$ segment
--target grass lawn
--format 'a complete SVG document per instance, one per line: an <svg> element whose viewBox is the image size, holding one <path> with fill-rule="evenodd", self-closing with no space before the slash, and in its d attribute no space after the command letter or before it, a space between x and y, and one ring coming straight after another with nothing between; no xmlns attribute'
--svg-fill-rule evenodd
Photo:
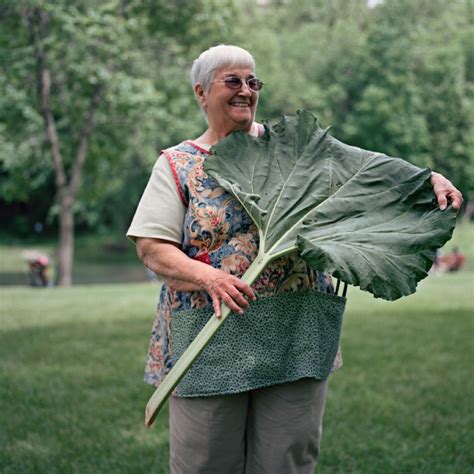
<svg viewBox="0 0 474 474"><path fill-rule="evenodd" d="M166 473L168 460L167 409L163 410L150 430L143 427L144 407L153 390L141 382L144 361L158 287L148 284L81 286L68 289L35 289L11 287L0 287L0 473ZM472 473L474 469L474 401L473 362L474 309L473 304L474 272L462 272L432 277L422 283L418 294L394 303L379 301L354 289L350 289L342 342L345 367L331 378L319 473Z"/></svg>

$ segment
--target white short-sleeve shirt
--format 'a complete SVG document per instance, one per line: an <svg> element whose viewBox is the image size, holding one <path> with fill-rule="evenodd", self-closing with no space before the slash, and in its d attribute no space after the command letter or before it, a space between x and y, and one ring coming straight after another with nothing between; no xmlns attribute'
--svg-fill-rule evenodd
<svg viewBox="0 0 474 474"><path fill-rule="evenodd" d="M183 235L183 226L185 211L185 207L180 197L178 189L170 166L165 156L161 154L153 168L150 178L141 198L130 226L126 234L131 240L135 241L137 237L159 238L181 244Z"/></svg>

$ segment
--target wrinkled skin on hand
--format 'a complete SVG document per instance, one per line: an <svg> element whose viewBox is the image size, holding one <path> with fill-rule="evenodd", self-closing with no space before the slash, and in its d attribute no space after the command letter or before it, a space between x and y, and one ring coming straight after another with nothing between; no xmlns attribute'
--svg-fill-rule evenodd
<svg viewBox="0 0 474 474"><path fill-rule="evenodd" d="M218 319L221 315L221 302L225 303L232 311L241 314L243 313L244 309L248 307L250 300L254 301L256 297L253 291L247 283L236 277L221 270L206 265L196 276L196 283L186 282L177 279L169 278L165 280L168 286L174 290L183 291L206 291L212 299L214 311Z"/></svg>
<svg viewBox="0 0 474 474"><path fill-rule="evenodd" d="M463 201L463 197L461 193L449 180L439 173L433 172L431 179L431 183L433 187L433 192L435 193L439 207L442 210L446 209L448 204L451 203L454 210L458 211L461 207Z"/></svg>
<svg viewBox="0 0 474 474"><path fill-rule="evenodd" d="M250 286L245 282L239 278L223 271L209 266L206 270L204 279L201 280L201 285L210 296L212 298L214 311L218 319L221 315L221 301L233 311L237 313L242 314L244 310L249 304L248 299L253 301L257 298Z"/></svg>

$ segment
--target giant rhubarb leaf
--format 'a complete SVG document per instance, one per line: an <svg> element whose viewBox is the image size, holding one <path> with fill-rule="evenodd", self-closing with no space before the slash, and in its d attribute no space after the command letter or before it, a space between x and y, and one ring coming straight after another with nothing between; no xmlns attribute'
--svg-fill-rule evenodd
<svg viewBox="0 0 474 474"><path fill-rule="evenodd" d="M256 224L260 238L258 256L242 278L251 285L266 265L275 258L298 251L308 264L320 270L331 272L336 278L391 301L415 291L417 283L427 275L437 249L450 238L455 224L455 213L450 210L442 212L436 207L430 182L430 170L418 168L403 160L349 146L335 139L319 127L314 116L306 111L299 111L296 116L286 116L273 126L268 124L263 137L255 138L245 133L234 133L213 147L213 154L205 161L205 170L225 189L237 198ZM151 398L147 407L146 424L150 425L157 411L229 314L226 307L221 320L212 317Z"/></svg>

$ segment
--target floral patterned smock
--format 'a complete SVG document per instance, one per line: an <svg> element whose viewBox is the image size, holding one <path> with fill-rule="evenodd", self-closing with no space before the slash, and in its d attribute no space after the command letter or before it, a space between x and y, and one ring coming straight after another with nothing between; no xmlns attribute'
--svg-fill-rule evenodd
<svg viewBox="0 0 474 474"><path fill-rule="evenodd" d="M178 145L162 152L169 162L181 198L186 209L183 227L182 251L192 258L211 265L238 277L242 276L258 253L259 235L254 223L235 198L229 194L211 177L204 172L203 164L210 152L187 140ZM172 366L172 341L170 337L171 312L200 308L212 303L206 292L186 292L173 290L164 284L162 288L148 352L144 381L153 385L159 385ZM324 292L334 293L330 277L322 272L316 271L306 265L304 261L295 254L274 260L266 269L252 287L258 298L306 288L314 288ZM332 369L338 368L342 363L339 350Z"/></svg>

